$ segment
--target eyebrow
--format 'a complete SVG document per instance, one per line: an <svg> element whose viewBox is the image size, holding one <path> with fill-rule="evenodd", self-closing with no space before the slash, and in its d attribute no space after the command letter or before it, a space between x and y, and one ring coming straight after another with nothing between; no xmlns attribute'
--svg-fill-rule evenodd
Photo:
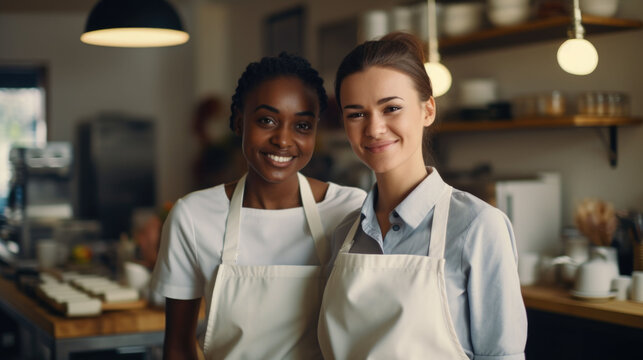
<svg viewBox="0 0 643 360"><path fill-rule="evenodd" d="M275 113L278 114L279 114L279 110L271 106L264 104L262 104L258 106L254 109L254 113L255 112L261 109L263 109L262 108Z"/></svg>
<svg viewBox="0 0 643 360"><path fill-rule="evenodd" d="M271 112L278 114L280 113L279 110L271 106L265 104L261 104L254 109L255 112L261 109L265 109ZM306 116L315 117L315 115L313 111L303 111L295 113L296 116Z"/></svg>
<svg viewBox="0 0 643 360"><path fill-rule="evenodd" d="M386 97L378 100L377 103L379 105L395 99L405 100L403 98L396 96L392 96L390 97ZM346 109L361 109L365 108L361 105L353 104L349 105L347 105L342 108Z"/></svg>

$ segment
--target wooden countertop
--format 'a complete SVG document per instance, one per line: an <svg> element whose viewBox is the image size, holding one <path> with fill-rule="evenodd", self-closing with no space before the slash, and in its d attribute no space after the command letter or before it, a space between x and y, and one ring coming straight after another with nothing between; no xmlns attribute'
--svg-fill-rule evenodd
<svg viewBox="0 0 643 360"><path fill-rule="evenodd" d="M46 307L39 301L19 291L13 283L5 279L0 278L0 302L18 312L32 323L57 339L103 335L111 335L129 333L164 331L165 315L163 309L150 307L132 310L109 311L95 317L68 318L58 315ZM556 287L532 286L521 287L523 298L527 308L611 323L626 326L643 329L643 303L637 303L630 301L611 300L604 302L595 302L583 301L572 298L568 289ZM201 306L200 318L204 318L204 306Z"/></svg>
<svg viewBox="0 0 643 360"><path fill-rule="evenodd" d="M30 297L18 290L15 284L5 279L0 278L0 302L17 312L34 324L56 339L103 335L111 335L127 333L164 331L165 317L164 309L150 307L132 310L107 311L98 316L74 318L68 318L58 315L34 298Z"/></svg>
<svg viewBox="0 0 643 360"><path fill-rule="evenodd" d="M632 301L609 300L604 302L595 302L578 300L572 297L568 289L556 287L532 286L524 286L522 290L523 299L527 308L605 322L620 325L643 329L643 303L636 303Z"/></svg>

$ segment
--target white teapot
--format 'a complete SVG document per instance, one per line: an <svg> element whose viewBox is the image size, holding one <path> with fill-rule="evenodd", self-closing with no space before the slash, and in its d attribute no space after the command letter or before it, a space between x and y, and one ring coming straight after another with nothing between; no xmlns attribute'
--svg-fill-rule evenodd
<svg viewBox="0 0 643 360"><path fill-rule="evenodd" d="M595 297L608 297L612 295L611 283L613 279L619 277L618 263L616 249L609 247L598 246L593 248L592 247L590 260L580 265L577 271L575 284L573 294L582 297L590 298Z"/></svg>

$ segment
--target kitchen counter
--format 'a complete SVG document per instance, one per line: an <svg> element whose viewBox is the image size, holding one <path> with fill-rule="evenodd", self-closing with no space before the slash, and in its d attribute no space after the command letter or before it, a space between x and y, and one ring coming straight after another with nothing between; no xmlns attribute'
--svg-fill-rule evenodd
<svg viewBox="0 0 643 360"><path fill-rule="evenodd" d="M129 346L160 346L163 342L165 319L164 309L149 307L131 310L105 311L100 316L69 318L61 316L51 311L39 301L23 293L10 281L0 278L0 309L16 320L23 327L35 335L36 339L51 350L52 359L68 359L71 353L76 352L110 349ZM203 305L201 307L200 319L204 317Z"/></svg>
<svg viewBox="0 0 643 360"><path fill-rule="evenodd" d="M640 329L643 329L643 303L636 303L632 301L609 300L602 302L596 302L577 300L571 296L568 289L557 287L533 286L526 286L521 288L525 306L529 309L537 310L587 319Z"/></svg>

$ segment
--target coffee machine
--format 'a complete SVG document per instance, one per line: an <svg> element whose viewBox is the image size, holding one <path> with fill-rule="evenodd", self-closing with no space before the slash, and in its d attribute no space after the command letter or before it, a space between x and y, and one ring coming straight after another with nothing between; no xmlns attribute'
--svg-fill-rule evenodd
<svg viewBox="0 0 643 360"><path fill-rule="evenodd" d="M11 174L8 194L4 207L2 224L0 224L0 257L5 258L15 258L26 259L34 257L34 241L45 238L52 238L55 226L59 221L73 218L73 209L71 192L72 168L73 156L71 143L65 142L50 142L42 147L14 147L10 150L9 159Z"/></svg>

